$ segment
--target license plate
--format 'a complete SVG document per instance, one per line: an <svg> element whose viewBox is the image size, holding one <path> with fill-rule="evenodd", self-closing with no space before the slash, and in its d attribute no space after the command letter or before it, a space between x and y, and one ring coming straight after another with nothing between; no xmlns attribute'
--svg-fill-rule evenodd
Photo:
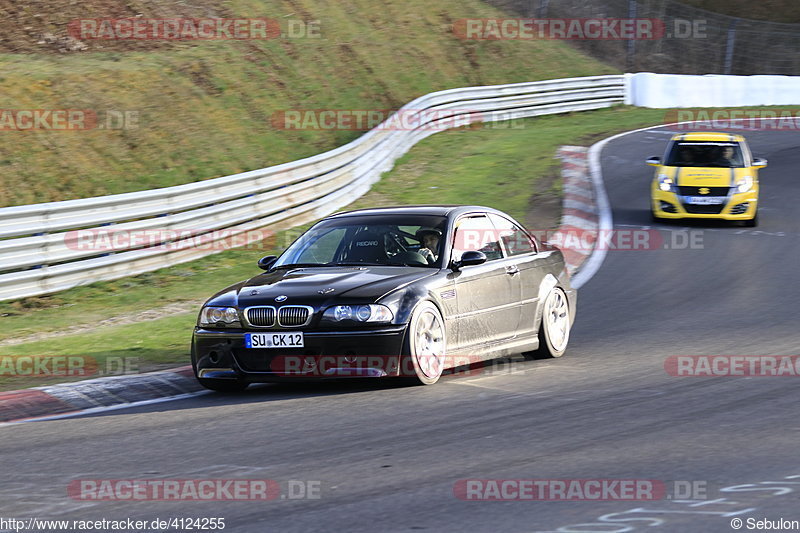
<svg viewBox="0 0 800 533"><path fill-rule="evenodd" d="M302 331L296 333L249 333L245 334L245 347L248 348L304 348L304 339Z"/></svg>
<svg viewBox="0 0 800 533"><path fill-rule="evenodd" d="M720 205L725 202L725 198L715 197L688 197L688 203L694 205Z"/></svg>

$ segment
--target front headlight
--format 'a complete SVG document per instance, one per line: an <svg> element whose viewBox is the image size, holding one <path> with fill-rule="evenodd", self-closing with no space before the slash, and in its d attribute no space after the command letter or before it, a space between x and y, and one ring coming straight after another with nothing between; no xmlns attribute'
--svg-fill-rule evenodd
<svg viewBox="0 0 800 533"><path fill-rule="evenodd" d="M658 176L658 180L659 188L662 191L668 192L672 190L674 185L673 179L663 174Z"/></svg>
<svg viewBox="0 0 800 533"><path fill-rule="evenodd" d="M737 186L737 192L744 193L748 192L752 189L754 182L752 176L745 176L737 182L736 188Z"/></svg>
<svg viewBox="0 0 800 533"><path fill-rule="evenodd" d="M331 307L326 310L323 315L324 319L332 320L338 322L345 320L350 320L358 322L377 323L391 322L394 317L392 312L388 307L378 304L369 304L367 305L340 305Z"/></svg>
<svg viewBox="0 0 800 533"><path fill-rule="evenodd" d="M198 325L203 326L226 327L239 327L241 326L237 309L232 307L213 307L209 306L202 309L199 316Z"/></svg>

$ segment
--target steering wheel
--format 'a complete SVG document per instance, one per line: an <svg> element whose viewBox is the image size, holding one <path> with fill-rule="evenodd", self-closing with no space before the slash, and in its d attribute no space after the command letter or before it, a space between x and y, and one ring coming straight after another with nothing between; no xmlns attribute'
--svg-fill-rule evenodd
<svg viewBox="0 0 800 533"><path fill-rule="evenodd" d="M406 247L402 242L400 238L397 234L393 233L387 233L386 236L386 251L388 256L393 257L403 252L408 251Z"/></svg>

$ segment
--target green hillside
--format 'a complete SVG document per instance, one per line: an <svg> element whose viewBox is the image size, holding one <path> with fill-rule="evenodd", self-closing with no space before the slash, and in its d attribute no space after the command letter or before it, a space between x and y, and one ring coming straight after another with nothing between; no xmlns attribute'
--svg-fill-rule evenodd
<svg viewBox="0 0 800 533"><path fill-rule="evenodd" d="M288 109L393 109L424 93L447 88L607 73L613 70L559 42L480 42L459 40L452 34L452 22L458 18L498 16L502 13L476 0L386 0L378 10L373 0L334 2L322 0L245 0L192 2L192 6L179 2L127 2L112 9L100 0L81 2L57 0L28 9L0 0L0 16L15 22L0 46L0 109L91 109L102 118L107 112L127 112L138 119L136 129L45 132L0 131L0 206L14 205L100 195L173 185L259 168L308 156L338 146L361 134L353 131L287 131L274 129L270 121L273 113ZM285 29L287 21L319 21L319 38L282 38L269 40L168 42L104 41L76 42L67 38L67 23L78 18L137 17L189 16L266 17L278 19Z"/></svg>

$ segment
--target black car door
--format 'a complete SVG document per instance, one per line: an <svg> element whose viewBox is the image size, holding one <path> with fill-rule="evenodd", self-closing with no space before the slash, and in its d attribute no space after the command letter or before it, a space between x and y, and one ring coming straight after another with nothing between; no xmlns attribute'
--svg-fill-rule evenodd
<svg viewBox="0 0 800 533"><path fill-rule="evenodd" d="M533 239L519 226L507 218L492 214L488 214L497 231L510 268L518 269L519 286L516 329L518 335L530 335L536 332L535 323L536 312L540 303L538 299L540 287L547 272L550 261L550 253L538 254Z"/></svg>
<svg viewBox="0 0 800 533"><path fill-rule="evenodd" d="M484 264L462 267L454 276L457 304L458 336L457 349L467 349L471 346L500 341L515 336L518 322L518 300L520 292L520 274L514 271L511 262L504 255L498 240L495 228L485 215L463 217L457 221L451 255L452 260L458 260L466 250L479 250L486 254L487 260Z"/></svg>

